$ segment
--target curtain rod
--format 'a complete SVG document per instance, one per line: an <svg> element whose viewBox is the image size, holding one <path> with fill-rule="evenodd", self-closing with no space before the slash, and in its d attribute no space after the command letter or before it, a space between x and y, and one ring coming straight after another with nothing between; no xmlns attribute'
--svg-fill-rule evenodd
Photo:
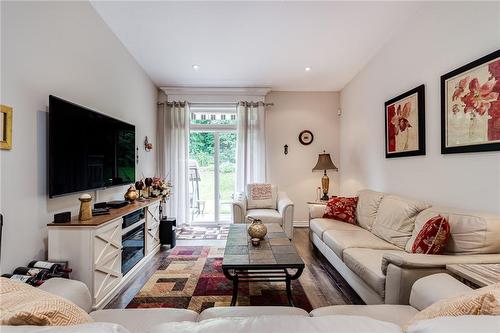
<svg viewBox="0 0 500 333"><path fill-rule="evenodd" d="M194 107L211 107L215 108L218 106L233 106L231 105L237 106L240 102L239 103L229 102L221 102L217 103L187 103ZM187 102L161 102L157 105L162 105L166 103L167 106L182 105L183 105ZM242 102L248 104L252 103L253 105L257 105L258 103L262 103L265 107L272 106L274 106L274 103L254 102Z"/></svg>

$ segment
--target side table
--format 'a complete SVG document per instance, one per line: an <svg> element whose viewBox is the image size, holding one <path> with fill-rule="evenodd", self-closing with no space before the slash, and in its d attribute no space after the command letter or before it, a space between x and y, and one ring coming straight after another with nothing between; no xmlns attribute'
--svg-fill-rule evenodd
<svg viewBox="0 0 500 333"><path fill-rule="evenodd" d="M500 282L500 264L449 264L451 265L446 265L446 269L461 280L470 287L474 288L478 288L493 284Z"/></svg>

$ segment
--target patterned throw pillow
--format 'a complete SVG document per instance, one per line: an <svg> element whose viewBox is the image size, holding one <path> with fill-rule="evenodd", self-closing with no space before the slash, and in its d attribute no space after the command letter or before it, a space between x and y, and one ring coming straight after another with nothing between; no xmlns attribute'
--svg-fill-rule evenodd
<svg viewBox="0 0 500 333"><path fill-rule="evenodd" d="M424 225L418 234L413 244L412 249L412 253L429 254L442 254L444 251L451 234L450 230L450 226L446 218L440 215L438 215L428 220Z"/></svg>
<svg viewBox="0 0 500 333"><path fill-rule="evenodd" d="M323 218L333 219L345 222L352 224L356 224L356 208L358 200L358 197L333 197L328 201Z"/></svg>
<svg viewBox="0 0 500 333"><path fill-rule="evenodd" d="M82 309L66 299L62 298L31 286L25 283L11 280L6 278L0 277L0 325L26 325L49 326L62 326L92 323L93 319Z"/></svg>
<svg viewBox="0 0 500 333"><path fill-rule="evenodd" d="M276 209L277 205L277 186L270 184L260 184L257 183L253 184L247 184L247 209Z"/></svg>
<svg viewBox="0 0 500 333"><path fill-rule="evenodd" d="M500 282L489 286L474 290L458 296L441 300L427 307L414 316L405 326L408 327L420 320L432 319L438 317L445 317L471 315L500 315Z"/></svg>

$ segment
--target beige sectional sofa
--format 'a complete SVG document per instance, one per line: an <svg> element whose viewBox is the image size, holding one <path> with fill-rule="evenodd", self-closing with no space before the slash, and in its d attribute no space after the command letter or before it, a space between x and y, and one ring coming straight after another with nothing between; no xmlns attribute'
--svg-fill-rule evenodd
<svg viewBox="0 0 500 333"><path fill-rule="evenodd" d="M359 198L356 212L358 224L354 225L331 219L322 218L325 209L324 205L310 205L310 237L313 244L329 261L367 304L408 304L411 287L416 280L424 276L446 271L445 264L462 263L500 263L500 217L495 215L434 206L428 203L395 195L366 190L362 190L357 194ZM451 236L444 255L428 255L411 253L412 244L418 233L429 219L439 214L447 218L451 228Z"/></svg>
<svg viewBox="0 0 500 333"><path fill-rule="evenodd" d="M410 320L420 311L439 300L467 293L472 290L447 274L436 274L419 280L412 286L410 305L342 305L317 308L309 313L302 309L284 306L234 307L218 307L206 309L199 314L191 310L166 308L132 309L114 309L93 311L89 313L95 322L73 326L48 327L40 326L0 326L1 333L113 333L212 333L223 333L227 332L250 333L272 332L277 333L302 332L313 333L350 332L391 333L439 333L444 332L467 333L472 332L497 333L500 326L500 316L478 316L444 317L421 321L409 324ZM91 301L90 294L86 285L78 281L54 278L45 282L41 289L66 298L87 311L91 311Z"/></svg>

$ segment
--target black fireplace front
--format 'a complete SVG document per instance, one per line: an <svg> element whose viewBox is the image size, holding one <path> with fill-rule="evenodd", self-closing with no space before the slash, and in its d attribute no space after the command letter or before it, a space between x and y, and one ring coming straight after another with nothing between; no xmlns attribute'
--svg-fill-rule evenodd
<svg viewBox="0 0 500 333"><path fill-rule="evenodd" d="M122 227L123 232L122 235L122 261L121 270L123 275L130 271L145 255L145 223L143 211L138 211L142 213L135 212L128 215L123 218L124 221Z"/></svg>

